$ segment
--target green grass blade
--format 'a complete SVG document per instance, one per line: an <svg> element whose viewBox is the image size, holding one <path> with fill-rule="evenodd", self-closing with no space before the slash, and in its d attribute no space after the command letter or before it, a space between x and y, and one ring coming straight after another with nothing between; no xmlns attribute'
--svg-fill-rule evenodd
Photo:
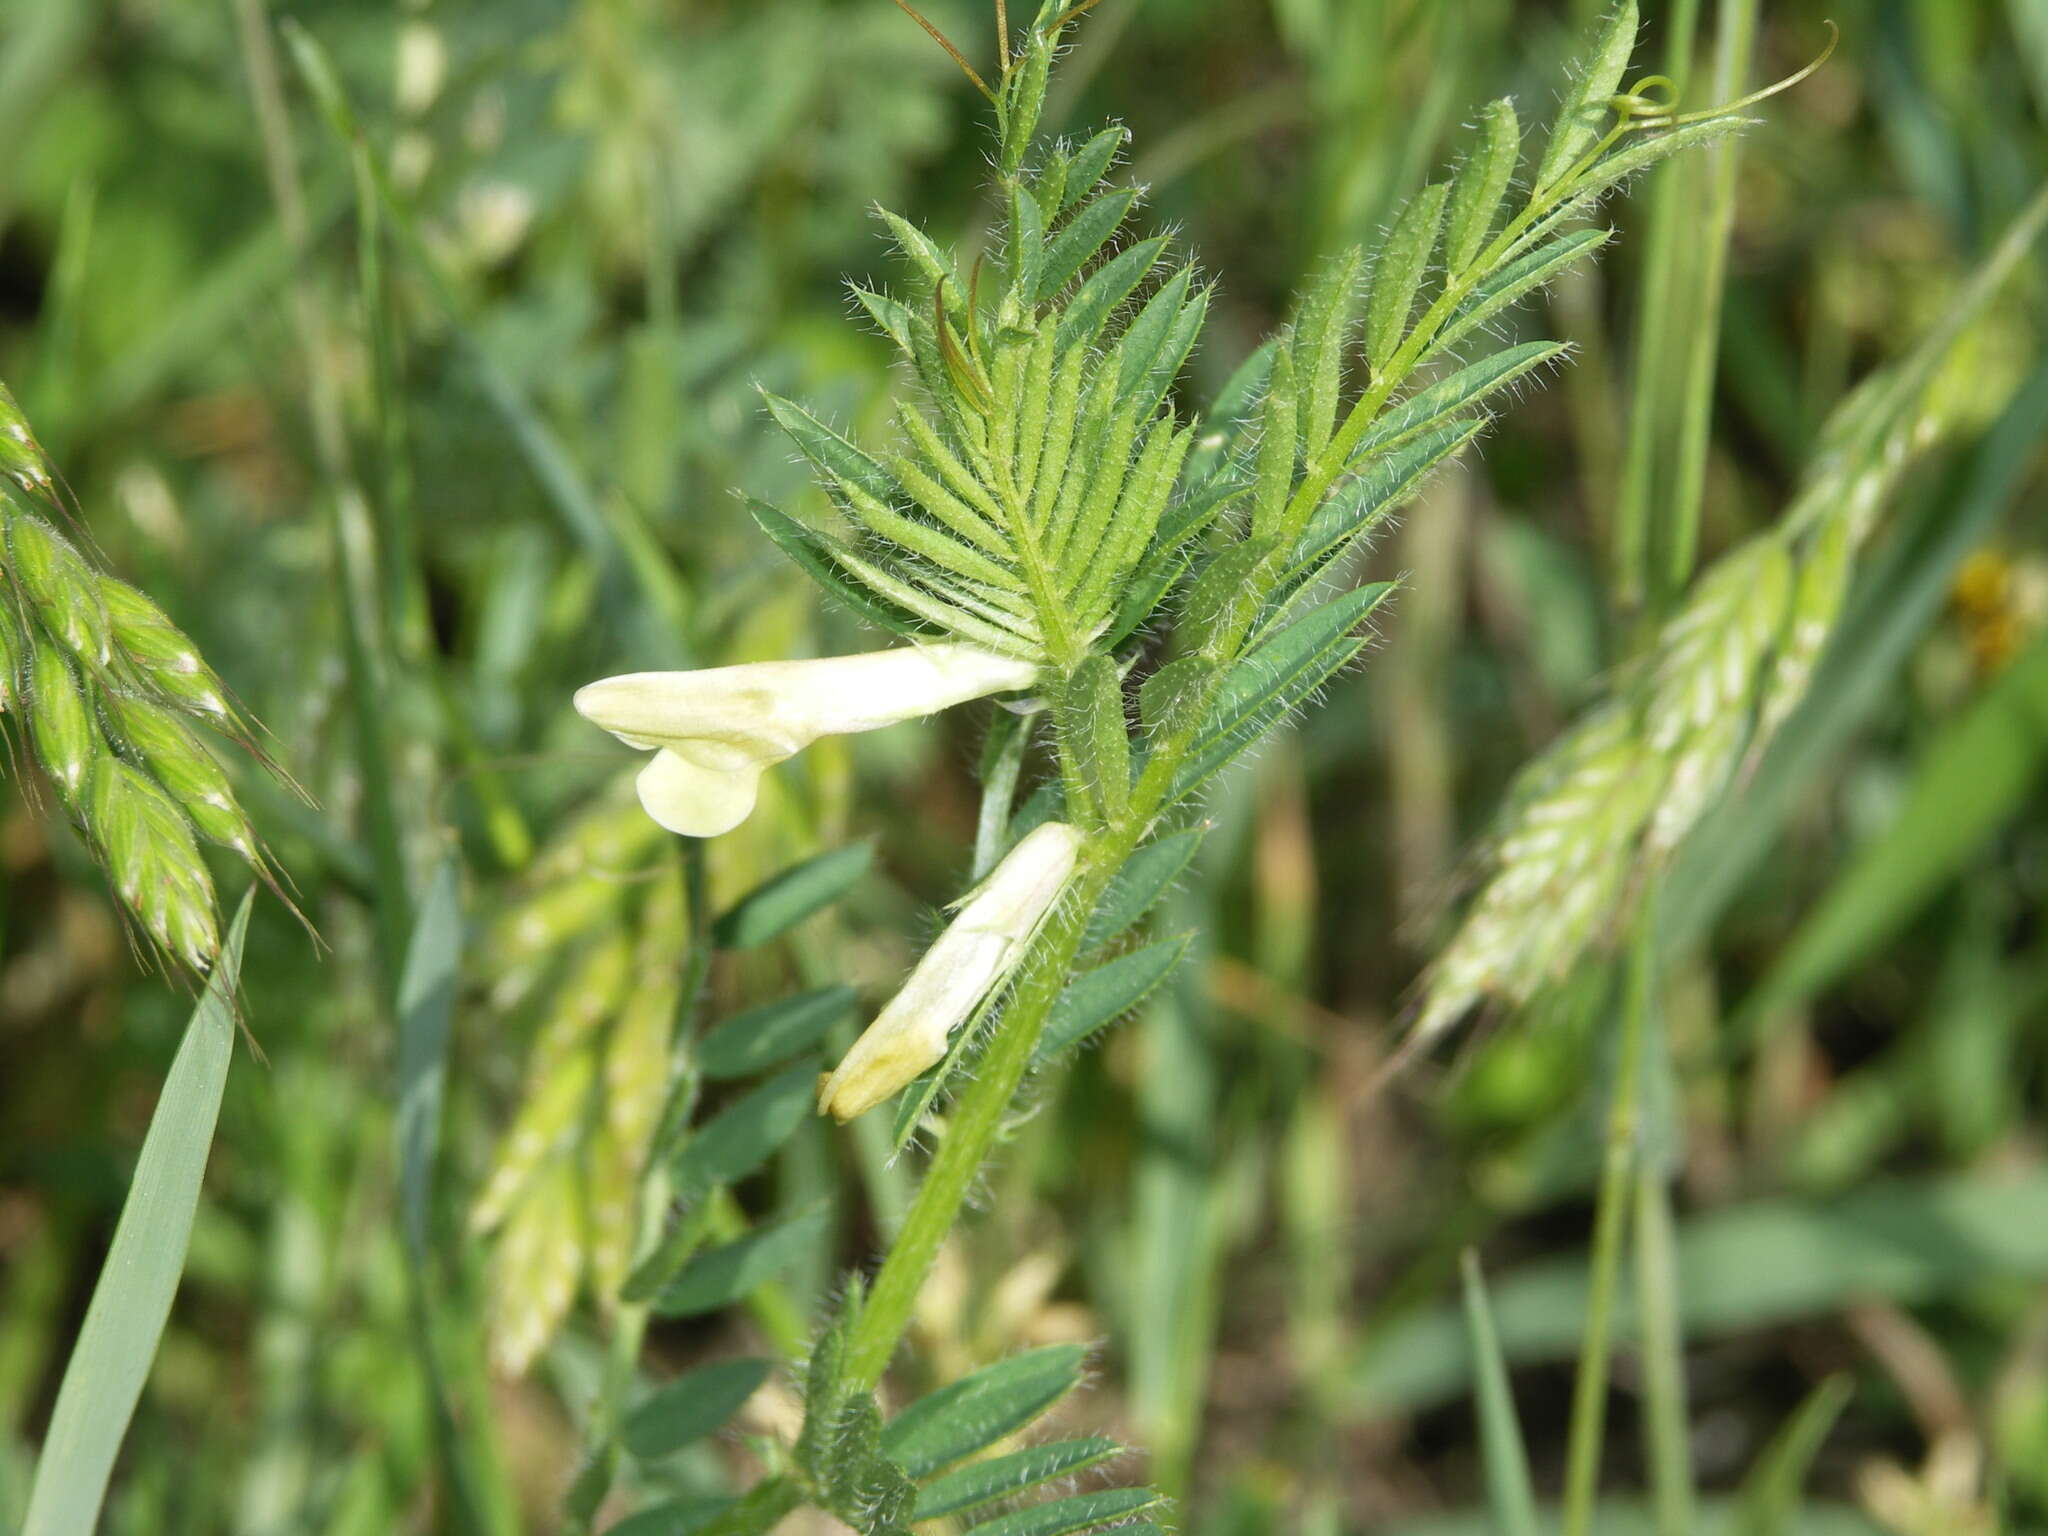
<svg viewBox="0 0 2048 1536"><path fill-rule="evenodd" d="M1535 1536L1539 1528L1528 1463L1507 1373L1476 1253L1468 1248L1461 1261L1468 1334L1475 1366L1479 1430L1490 1506L1501 1536Z"/></svg>
<svg viewBox="0 0 2048 1536"><path fill-rule="evenodd" d="M95 1529L114 1463L154 1359L181 1275L233 1049L236 989L253 895L245 896L204 994L193 1013L153 1114L108 1254L61 1385L30 1498L24 1536L75 1536Z"/></svg>
<svg viewBox="0 0 2048 1536"><path fill-rule="evenodd" d="M1851 1378L1839 1374L1823 1380L1797 1408L1754 1464L1742 1488L1733 1536L1789 1536L1803 1528L1800 1518L1800 1493L1808 1471L1852 1393Z"/></svg>

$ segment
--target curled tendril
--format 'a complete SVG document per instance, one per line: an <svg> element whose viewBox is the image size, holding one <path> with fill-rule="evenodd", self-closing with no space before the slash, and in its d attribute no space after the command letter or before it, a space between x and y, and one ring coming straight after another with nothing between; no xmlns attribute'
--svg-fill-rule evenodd
<svg viewBox="0 0 2048 1536"><path fill-rule="evenodd" d="M1639 117L1667 117L1675 111L1678 93L1676 85L1667 75L1651 75L1637 81L1628 92L1609 97L1609 105L1623 122L1630 122Z"/></svg>
<svg viewBox="0 0 2048 1536"><path fill-rule="evenodd" d="M1620 119L1609 140L1624 132L1669 128L1721 118L1743 110L1787 90L1809 78L1827 62L1840 42L1840 28L1831 20L1823 22L1831 35L1820 53L1805 66L1775 82L1722 105L1682 114L1676 112L1676 87L1666 76L1650 76L1636 83L1630 92L1609 98L1609 104Z"/></svg>

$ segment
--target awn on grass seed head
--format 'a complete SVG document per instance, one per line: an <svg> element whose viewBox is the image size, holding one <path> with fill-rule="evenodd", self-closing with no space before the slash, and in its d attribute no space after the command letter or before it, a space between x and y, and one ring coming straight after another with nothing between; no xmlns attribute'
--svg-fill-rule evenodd
<svg viewBox="0 0 2048 1536"><path fill-rule="evenodd" d="M1029 688L1039 676L1035 665L956 643L935 643L842 657L754 663L696 671L624 674L579 689L574 705L581 714L634 747L657 749L637 784L647 814L673 832L702 838L737 827L754 808L761 772L826 735L860 732L918 718L978 697Z"/></svg>

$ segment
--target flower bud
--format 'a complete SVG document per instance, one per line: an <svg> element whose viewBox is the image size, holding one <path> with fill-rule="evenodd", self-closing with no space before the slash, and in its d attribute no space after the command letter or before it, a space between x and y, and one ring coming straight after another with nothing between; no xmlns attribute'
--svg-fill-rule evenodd
<svg viewBox="0 0 2048 1536"><path fill-rule="evenodd" d="M633 746L658 750L638 781L642 804L657 823L684 835L708 837L730 830L751 813L762 770L795 754L820 736L865 731L929 714L976 697L1028 687L1037 679L1036 666L957 643L936 643L820 660L763 662L689 672L627 674L595 682L578 691L574 704L581 714Z"/></svg>
<svg viewBox="0 0 2048 1536"><path fill-rule="evenodd" d="M1028 834L962 904L957 915L914 969L907 982L820 1085L819 1107L844 1123L880 1103L944 1057L950 1036L1008 977L1024 955L1036 930L1073 875L1082 839L1072 825L1048 822Z"/></svg>

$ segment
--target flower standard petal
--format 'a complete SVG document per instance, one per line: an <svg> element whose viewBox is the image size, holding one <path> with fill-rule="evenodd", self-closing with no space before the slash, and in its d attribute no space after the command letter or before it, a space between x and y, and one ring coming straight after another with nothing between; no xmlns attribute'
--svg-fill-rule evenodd
<svg viewBox="0 0 2048 1536"><path fill-rule="evenodd" d="M702 825L730 831L750 810L758 771L795 754L820 736L869 730L919 717L988 694L1029 687L1038 678L1035 665L960 644L942 643L815 660L754 663L696 671L623 674L590 684L576 692L575 707L587 718L634 746L663 753L642 775L642 802L661 825L692 835L716 835L691 829Z"/></svg>
<svg viewBox="0 0 2048 1536"><path fill-rule="evenodd" d="M1022 959L1036 930L1072 877L1081 846L1081 834L1065 823L1046 823L1027 835L961 905L955 918L914 969L907 982L820 1085L818 1107L844 1123L875 1106L944 1057L951 1035L1010 974Z"/></svg>

